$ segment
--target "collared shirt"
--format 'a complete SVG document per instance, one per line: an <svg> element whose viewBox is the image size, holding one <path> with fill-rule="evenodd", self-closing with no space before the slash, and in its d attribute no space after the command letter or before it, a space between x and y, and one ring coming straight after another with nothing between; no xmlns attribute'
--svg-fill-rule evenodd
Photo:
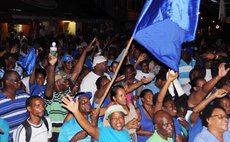
<svg viewBox="0 0 230 142"><path fill-rule="evenodd" d="M14 100L11 99L6 97L2 92L2 90L0 90L0 117L8 122L10 129L10 135L9 139L11 142L12 138L12 135L13 133L22 122L26 120L27 116L27 111L25 105L25 101L26 103L27 98L29 98L29 95L23 90L19 90L16 92L16 96Z"/></svg>
<svg viewBox="0 0 230 142"><path fill-rule="evenodd" d="M203 127L202 131L196 136L194 142L207 142L207 140L210 142L219 142L219 141L216 137L215 135L214 135L209 131L208 130L206 127ZM229 133L225 133L223 134L224 140L224 142L230 142L230 135Z"/></svg>
<svg viewBox="0 0 230 142"><path fill-rule="evenodd" d="M159 135L156 130L154 133L146 142L173 142L173 139L171 138L169 138L166 140L159 136Z"/></svg>

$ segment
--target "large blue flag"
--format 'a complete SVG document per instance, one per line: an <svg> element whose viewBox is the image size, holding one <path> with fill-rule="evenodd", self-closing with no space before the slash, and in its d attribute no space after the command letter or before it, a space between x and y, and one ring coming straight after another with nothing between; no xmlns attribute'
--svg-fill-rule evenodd
<svg viewBox="0 0 230 142"><path fill-rule="evenodd" d="M197 26L198 22L199 12L200 0L147 0L143 8L135 28L133 34L133 38L147 49L158 59L167 66L175 71L179 71L178 66L180 58L181 52L181 45L183 42L190 41L194 40Z"/></svg>
<svg viewBox="0 0 230 142"><path fill-rule="evenodd" d="M27 73L29 76L32 72L36 63L36 53L35 48L32 48L32 49L28 51L28 53L17 61L18 64L27 71Z"/></svg>

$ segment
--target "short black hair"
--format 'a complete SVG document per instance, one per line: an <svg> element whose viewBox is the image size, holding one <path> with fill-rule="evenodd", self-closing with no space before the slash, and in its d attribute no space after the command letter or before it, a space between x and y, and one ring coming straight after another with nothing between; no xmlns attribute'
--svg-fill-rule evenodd
<svg viewBox="0 0 230 142"><path fill-rule="evenodd" d="M4 74L2 80L3 78L3 83L10 78L10 76L14 73L18 74L16 71L12 70L7 70Z"/></svg>
<svg viewBox="0 0 230 142"><path fill-rule="evenodd" d="M217 109L222 109L225 113L225 109L219 105L208 105L203 111L201 115L201 118L203 126L209 127L208 126L208 124L207 119L211 117L213 113L214 110Z"/></svg>
<svg viewBox="0 0 230 142"><path fill-rule="evenodd" d="M45 77L43 78L46 78L46 70L45 70L41 68L37 68L35 71L35 76L39 75L37 74L41 74Z"/></svg>
<svg viewBox="0 0 230 142"><path fill-rule="evenodd" d="M166 75L167 71L163 68L162 67L158 73L155 78L156 78L156 82L157 81L161 79L162 81L166 81L167 79L166 80Z"/></svg>
<svg viewBox="0 0 230 142"><path fill-rule="evenodd" d="M26 103L26 107L31 106L31 104L32 100L37 99L43 99L39 96L29 96L31 97L27 98Z"/></svg>
<svg viewBox="0 0 230 142"><path fill-rule="evenodd" d="M143 90L142 90L140 94L140 98L143 98L147 93L148 92L153 92L149 89L145 89Z"/></svg>

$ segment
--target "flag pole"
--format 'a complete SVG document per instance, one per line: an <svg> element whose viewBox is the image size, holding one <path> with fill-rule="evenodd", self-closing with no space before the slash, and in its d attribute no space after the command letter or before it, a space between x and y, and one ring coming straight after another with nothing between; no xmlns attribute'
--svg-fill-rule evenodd
<svg viewBox="0 0 230 142"><path fill-rule="evenodd" d="M116 78L118 74L118 70L119 71L122 64L125 58L128 53L128 51L133 40L133 37L131 37L127 45L124 53L120 61L116 70L112 79L107 87L105 92L104 93L104 94L101 99L96 111L96 112L99 111L100 108L110 89Z"/></svg>

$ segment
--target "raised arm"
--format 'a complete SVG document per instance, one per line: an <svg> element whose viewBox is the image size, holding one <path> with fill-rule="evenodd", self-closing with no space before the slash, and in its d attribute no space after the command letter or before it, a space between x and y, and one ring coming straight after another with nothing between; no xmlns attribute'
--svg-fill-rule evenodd
<svg viewBox="0 0 230 142"><path fill-rule="evenodd" d="M154 77L146 77L148 78L143 78L139 81L133 84L129 85L127 89L125 89L126 93L132 92L134 90L140 87L141 85L146 84L152 81Z"/></svg>
<svg viewBox="0 0 230 142"><path fill-rule="evenodd" d="M69 96L61 98L63 103L62 104L63 108L64 107L73 113L78 122L84 130L86 130L88 134L92 136L94 139L98 140L99 136L99 129L96 127L94 127L87 121L79 110L79 105L78 98L76 98L76 104L70 96Z"/></svg>
<svg viewBox="0 0 230 142"><path fill-rule="evenodd" d="M140 63L141 61L142 63L143 59L144 61L147 55L144 53L143 53L137 58L139 59L135 62L134 66L135 70Z"/></svg>
<svg viewBox="0 0 230 142"><path fill-rule="evenodd" d="M191 94L191 96L189 98L188 103L189 107L193 107L200 103L204 98L213 88L219 80L227 74L230 69L230 68L226 69L225 67L225 63L221 63L218 68L218 74L217 76L213 78L202 86L199 90Z"/></svg>
<svg viewBox="0 0 230 142"><path fill-rule="evenodd" d="M55 64L57 61L57 57L53 56L52 57L50 56L49 60L49 64L50 64L48 68L47 82L45 91L44 95L45 93L45 97L49 99L52 98L53 94L55 79Z"/></svg>
<svg viewBox="0 0 230 142"><path fill-rule="evenodd" d="M71 79L71 81L75 82L79 75L82 70L85 59L88 52L92 50L93 46L92 47L93 43L97 40L96 39L95 37L83 52L79 60L75 66L73 72Z"/></svg>
<svg viewBox="0 0 230 142"><path fill-rule="evenodd" d="M155 107L155 112L157 112L157 111L162 109L163 103L163 101L165 97L169 86L171 82L177 78L178 77L178 73L175 73L175 72L171 70L171 71L166 72L168 73L168 78L165 84L164 85L161 89L157 98L156 104Z"/></svg>
<svg viewBox="0 0 230 142"><path fill-rule="evenodd" d="M218 89L218 90L214 92L215 93L209 96L209 97L204 100L194 108L192 113L190 117L190 124L193 125L194 125L197 120L199 117L201 111L212 101L217 98L221 98L225 96L227 93L228 92L224 89Z"/></svg>

